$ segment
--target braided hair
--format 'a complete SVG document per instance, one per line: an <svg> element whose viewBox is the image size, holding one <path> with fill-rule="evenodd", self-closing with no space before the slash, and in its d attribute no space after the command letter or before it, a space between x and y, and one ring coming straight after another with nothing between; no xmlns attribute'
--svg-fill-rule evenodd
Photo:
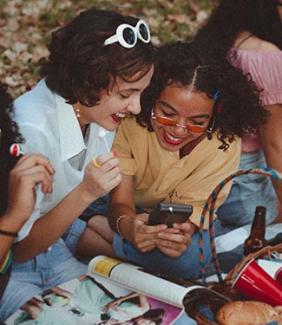
<svg viewBox="0 0 282 325"><path fill-rule="evenodd" d="M259 91L250 76L245 76L240 69L234 67L225 59L220 60L214 59L203 51L194 48L193 43L176 42L158 47L158 61L151 83L147 89L143 92L141 100L142 109L137 118L138 123L152 131L151 118L151 112L165 87L173 84L182 87L188 87L194 91L201 93L205 93L210 99L217 97L215 101L215 106L213 114L215 114L213 131L218 130L218 138L222 144L219 148L225 150L234 139L235 134L240 137L247 131L257 130L267 117L267 113L264 109L259 98Z"/></svg>

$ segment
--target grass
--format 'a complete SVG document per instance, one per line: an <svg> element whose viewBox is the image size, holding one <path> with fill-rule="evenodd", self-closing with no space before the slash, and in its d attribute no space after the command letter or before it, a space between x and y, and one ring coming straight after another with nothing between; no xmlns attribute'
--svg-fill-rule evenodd
<svg viewBox="0 0 282 325"><path fill-rule="evenodd" d="M0 0L0 80L7 83L13 96L17 96L33 86L38 79L39 63L40 59L45 57L49 54L46 49L52 31L68 22L81 11L94 6L101 9L109 9L118 11L124 14L137 16L146 19L152 32L153 40L156 44L173 41L178 39L185 40L191 39L204 18L207 17L213 7L215 0L136 0L132 1L118 0L113 1L105 0L24 0Z"/></svg>

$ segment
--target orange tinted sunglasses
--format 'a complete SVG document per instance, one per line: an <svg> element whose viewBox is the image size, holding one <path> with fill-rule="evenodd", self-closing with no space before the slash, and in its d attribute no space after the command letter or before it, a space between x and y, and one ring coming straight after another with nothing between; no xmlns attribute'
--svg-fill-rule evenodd
<svg viewBox="0 0 282 325"><path fill-rule="evenodd" d="M156 116L152 110L151 117L151 118L160 124L166 126L170 126L174 127L176 126L184 128L188 131L192 133L203 133L205 132L207 128L203 126L187 124L183 125L182 124L178 124L177 121L171 118L163 116Z"/></svg>

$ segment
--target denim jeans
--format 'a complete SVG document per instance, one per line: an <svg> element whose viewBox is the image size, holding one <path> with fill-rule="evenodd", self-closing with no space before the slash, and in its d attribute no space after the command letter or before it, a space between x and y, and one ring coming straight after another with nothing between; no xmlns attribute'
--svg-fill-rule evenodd
<svg viewBox="0 0 282 325"><path fill-rule="evenodd" d="M142 253L135 248L130 242L124 240L117 234L114 235L113 247L117 256L123 259L128 260L154 272L168 274L185 279L195 279L199 277L200 269L198 240L199 242L199 233L196 232L192 237L192 242L184 253L180 257L176 258L169 257L157 249L155 249L147 253ZM208 232L205 230L203 238L203 247L205 263L209 264L211 260L211 252Z"/></svg>
<svg viewBox="0 0 282 325"><path fill-rule="evenodd" d="M93 216L98 215L102 215L106 216L109 204L109 196L108 194L102 197L101 197L89 205L85 211L81 214L80 219L87 221Z"/></svg>
<svg viewBox="0 0 282 325"><path fill-rule="evenodd" d="M87 270L87 266L78 261L73 255L73 252L79 239L85 228L85 223L78 219L67 231L64 236L52 245L48 250L29 260L23 263L13 263L11 277L2 298L0 306L0 319L5 320L31 298L46 290L80 276L80 275L85 274Z"/></svg>
<svg viewBox="0 0 282 325"><path fill-rule="evenodd" d="M276 196L270 177L254 174L248 174L234 178L231 190L227 199L217 210L218 219L222 222L223 226L229 227L230 229L251 223L254 216L256 206L261 205L266 207L266 223L269 224L277 217L278 213L276 202ZM246 169L265 166L266 165L264 156L262 151L254 153L242 153L240 164L240 169Z"/></svg>

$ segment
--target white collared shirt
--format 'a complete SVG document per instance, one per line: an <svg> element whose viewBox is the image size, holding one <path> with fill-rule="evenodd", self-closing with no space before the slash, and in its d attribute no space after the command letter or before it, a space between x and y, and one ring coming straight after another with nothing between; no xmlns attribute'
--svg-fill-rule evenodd
<svg viewBox="0 0 282 325"><path fill-rule="evenodd" d="M84 139L77 119L72 106L66 103L64 98L53 92L47 87L45 81L41 80L32 90L19 97L15 102L15 119L26 142L23 146L24 153L40 153L49 158L55 170L55 174L53 177L53 189L52 193L44 195L38 186L36 191L37 195L36 205L33 214L20 230L18 240L21 240L28 235L32 226L35 221L50 210L82 181L85 167L94 157L107 152L107 148L105 143L102 138L98 137L98 133L101 127L94 123L90 124L87 135ZM104 139L111 148L115 132L107 132Z"/></svg>

